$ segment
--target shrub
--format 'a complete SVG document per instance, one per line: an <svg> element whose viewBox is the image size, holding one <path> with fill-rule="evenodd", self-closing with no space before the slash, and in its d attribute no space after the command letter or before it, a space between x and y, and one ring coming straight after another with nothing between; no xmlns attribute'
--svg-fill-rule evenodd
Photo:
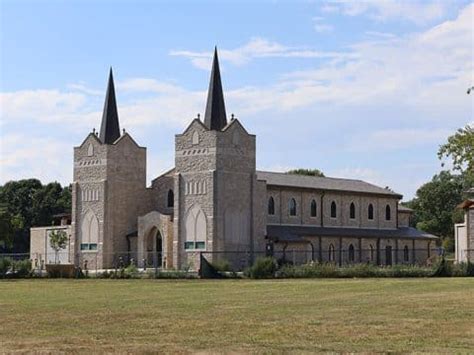
<svg viewBox="0 0 474 355"><path fill-rule="evenodd" d="M432 275L434 277L447 277L452 276L452 270L451 265L449 265L444 257L439 260L435 266L435 269Z"/></svg>
<svg viewBox="0 0 474 355"><path fill-rule="evenodd" d="M433 269L431 268L422 267L414 265L395 265L390 268L386 268L387 277L429 277L433 274Z"/></svg>
<svg viewBox="0 0 474 355"><path fill-rule="evenodd" d="M12 271L14 272L14 276L16 277L20 277L21 278L29 276L31 274L32 268L31 260L27 259L23 259L25 260L20 260L12 262Z"/></svg>
<svg viewBox="0 0 474 355"><path fill-rule="evenodd" d="M467 262L466 271L466 275L464 276L467 276L474 277L474 263L472 263L469 261Z"/></svg>
<svg viewBox="0 0 474 355"><path fill-rule="evenodd" d="M12 263L11 259L10 258L2 257L0 259L0 278L4 278L9 270Z"/></svg>
<svg viewBox="0 0 474 355"><path fill-rule="evenodd" d="M431 268L423 268L418 266L408 265L398 265L391 267L382 267L371 264L356 264L349 266L339 267L331 263L325 263L321 264L315 263L308 264L295 266L296 265L288 265L284 266L277 272L277 276L283 278L356 278L379 277L430 277L433 271Z"/></svg>
<svg viewBox="0 0 474 355"><path fill-rule="evenodd" d="M229 261L225 259L218 259L212 263L212 265L217 271L224 272L231 271L231 266Z"/></svg>
<svg viewBox="0 0 474 355"><path fill-rule="evenodd" d="M278 266L276 262L273 258L269 257L261 257L256 259L254 264L250 267L245 270L245 275L251 278L258 279L269 278L274 277L275 273L277 270Z"/></svg>
<svg viewBox="0 0 474 355"><path fill-rule="evenodd" d="M124 270L123 274L125 278L136 278L139 276L139 272L137 267L133 264L129 264Z"/></svg>

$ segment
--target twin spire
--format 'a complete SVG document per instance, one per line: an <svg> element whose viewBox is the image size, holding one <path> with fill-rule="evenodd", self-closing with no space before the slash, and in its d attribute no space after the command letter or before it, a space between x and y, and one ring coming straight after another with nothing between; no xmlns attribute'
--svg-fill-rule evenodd
<svg viewBox="0 0 474 355"><path fill-rule="evenodd" d="M204 123L207 128L211 130L222 130L226 126L227 122L225 106L222 86L217 52L217 48L215 47L214 55L210 80L205 114L204 119Z"/></svg>
<svg viewBox="0 0 474 355"><path fill-rule="evenodd" d="M227 122L223 92L217 52L217 48L215 48L211 74L210 79L207 101L204 119L204 124L208 129L221 131L226 126ZM120 130L114 84L112 68L110 68L108 83L100 131L99 137L103 144L113 144L120 136Z"/></svg>
<svg viewBox="0 0 474 355"><path fill-rule="evenodd" d="M120 131L118 115L115 93L114 83L113 78L112 68L110 68L107 91L104 106L102 119L100 132L99 137L103 144L113 144L120 136Z"/></svg>

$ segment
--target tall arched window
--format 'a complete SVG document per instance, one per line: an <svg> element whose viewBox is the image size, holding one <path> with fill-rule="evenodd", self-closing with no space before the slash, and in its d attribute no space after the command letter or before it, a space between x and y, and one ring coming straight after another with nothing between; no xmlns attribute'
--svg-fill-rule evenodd
<svg viewBox="0 0 474 355"><path fill-rule="evenodd" d="M172 189L171 188L168 192L167 199L167 207L172 208L170 207L174 207L174 193Z"/></svg>
<svg viewBox="0 0 474 355"><path fill-rule="evenodd" d="M311 203L310 209L310 213L311 217L316 217L317 213L317 205L315 200L312 200Z"/></svg>
<svg viewBox="0 0 474 355"><path fill-rule="evenodd" d="M368 209L368 218L369 220L373 220L374 218L374 208L372 204L369 204Z"/></svg>
<svg viewBox="0 0 474 355"><path fill-rule="evenodd" d="M332 201L331 206L331 218L336 218L337 216L337 209L335 201Z"/></svg>
<svg viewBox="0 0 474 355"><path fill-rule="evenodd" d="M354 262L355 258L355 254L354 247L351 243L348 250L348 258L349 262Z"/></svg>
<svg viewBox="0 0 474 355"><path fill-rule="evenodd" d="M296 200L293 198L291 198L289 202L289 215L291 216L295 216L297 215Z"/></svg>
<svg viewBox="0 0 474 355"><path fill-rule="evenodd" d="M350 206L350 219L355 219L356 212L355 211L355 204L352 202Z"/></svg>
<svg viewBox="0 0 474 355"><path fill-rule="evenodd" d="M409 249L407 245L405 245L403 254L404 256L404 261L407 262L409 261Z"/></svg>
<svg viewBox="0 0 474 355"><path fill-rule="evenodd" d="M375 257L374 248L372 244L370 244L369 247L370 251L369 249L370 253L370 261L374 261L375 259Z"/></svg>
<svg viewBox="0 0 474 355"><path fill-rule="evenodd" d="M391 210L389 205L387 205L385 211L385 218L387 221L391 220Z"/></svg>
<svg viewBox="0 0 474 355"><path fill-rule="evenodd" d="M274 198L271 196L268 201L268 215L274 215L275 213L275 205Z"/></svg>
<svg viewBox="0 0 474 355"><path fill-rule="evenodd" d="M328 251L328 260L331 261L335 261L335 250L333 244L330 244Z"/></svg>
<svg viewBox="0 0 474 355"><path fill-rule="evenodd" d="M188 213L185 220L185 235L186 233L185 248L186 250L193 249L205 249L206 245L207 231L207 224L206 217L203 212L201 208L195 205L191 209Z"/></svg>
<svg viewBox="0 0 474 355"><path fill-rule="evenodd" d="M99 224L98 219L94 213L90 209L84 216L82 220L80 240L80 250L97 250L99 231Z"/></svg>

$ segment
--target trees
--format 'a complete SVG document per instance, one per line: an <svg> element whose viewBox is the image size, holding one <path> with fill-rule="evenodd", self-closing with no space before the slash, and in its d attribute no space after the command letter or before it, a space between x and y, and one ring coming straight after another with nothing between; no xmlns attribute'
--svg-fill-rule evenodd
<svg viewBox="0 0 474 355"><path fill-rule="evenodd" d="M66 245L67 245L68 237L66 232L62 230L55 230L51 232L49 236L50 240L50 244L51 248L55 251L55 263L58 263L58 254L61 249L65 249Z"/></svg>
<svg viewBox="0 0 474 355"><path fill-rule="evenodd" d="M468 125L465 127L460 129L453 135L449 137L447 143L441 145L438 151L439 160L445 157L451 157L453 161L453 169L472 176L474 175L474 127Z"/></svg>
<svg viewBox="0 0 474 355"><path fill-rule="evenodd" d="M289 174L292 174L303 175L321 177L325 177L324 173L322 172L318 169L308 169L301 168L297 169L293 169L286 172Z"/></svg>
<svg viewBox="0 0 474 355"><path fill-rule="evenodd" d="M69 213L71 210L71 194L70 187L61 187L60 183L54 182L43 186L38 179L24 179L26 180L11 181L0 187L0 220L0 236L6 239L6 236L10 236L8 240L8 249L14 252L25 252L29 250L29 230L31 226L50 225L55 214L64 213ZM11 236L11 228L13 228L13 236Z"/></svg>
<svg viewBox="0 0 474 355"><path fill-rule="evenodd" d="M417 228L432 234L442 237L444 245L451 249L453 245L454 235L454 223L462 222L462 212L456 209L457 205L463 201L463 192L466 188L465 174L455 175L447 171L441 171L439 174L435 175L431 181L421 186L417 191L414 199L404 204L414 210L414 213L412 222Z"/></svg>

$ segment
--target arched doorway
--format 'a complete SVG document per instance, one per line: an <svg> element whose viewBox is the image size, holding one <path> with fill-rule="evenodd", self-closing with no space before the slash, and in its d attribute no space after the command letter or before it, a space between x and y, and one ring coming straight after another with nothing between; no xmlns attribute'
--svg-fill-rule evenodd
<svg viewBox="0 0 474 355"><path fill-rule="evenodd" d="M146 260L146 265L150 267L156 267L161 268L163 265L163 239L161 234L158 228L153 227L148 234L146 241L146 254L144 259Z"/></svg>

